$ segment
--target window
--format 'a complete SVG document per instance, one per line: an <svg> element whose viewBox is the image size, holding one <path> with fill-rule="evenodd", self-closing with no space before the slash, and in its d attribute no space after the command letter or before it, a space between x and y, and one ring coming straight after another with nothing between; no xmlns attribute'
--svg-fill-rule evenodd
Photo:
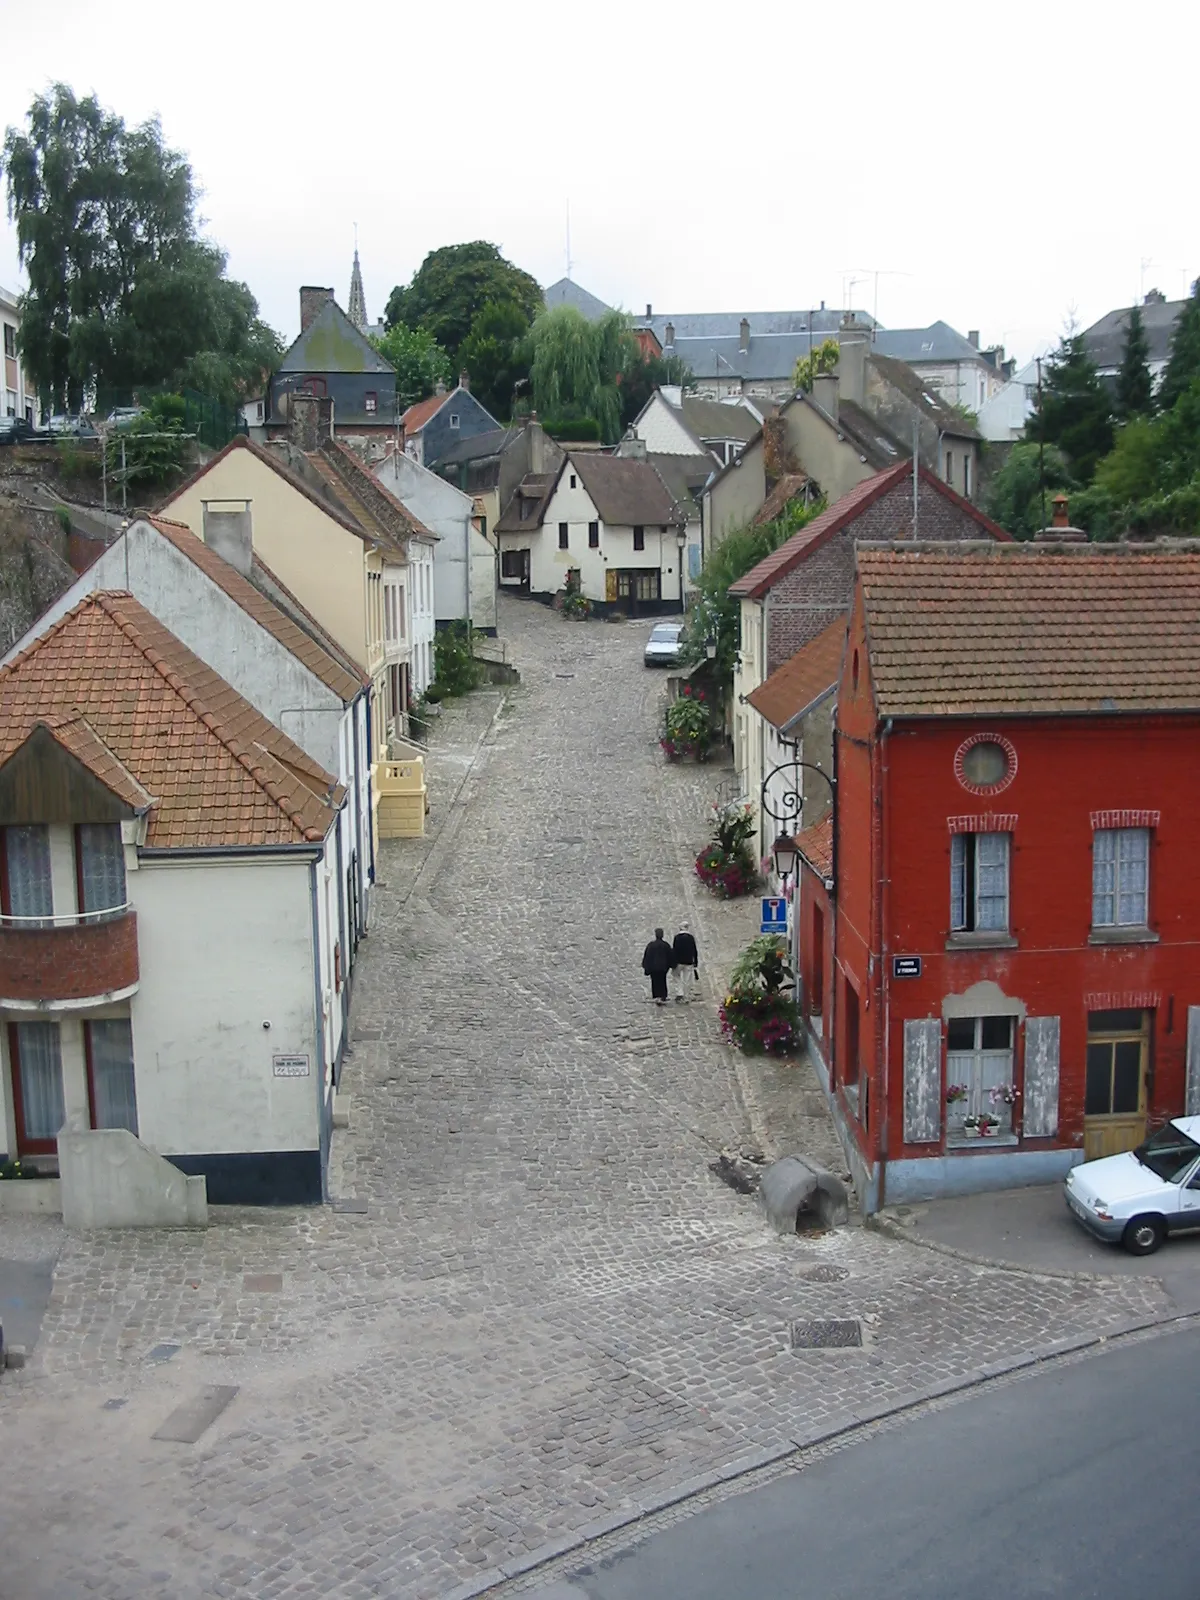
<svg viewBox="0 0 1200 1600"><path fill-rule="evenodd" d="M138 1130L131 1023L128 1019L88 1020L85 1025L85 1050L89 1075L93 1128L124 1128L136 1135Z"/></svg>
<svg viewBox="0 0 1200 1600"><path fill-rule="evenodd" d="M1144 1110L1144 1088L1148 1033L1148 1013L1134 1009L1088 1012L1084 1117L1135 1117ZM1092 1153L1084 1152L1089 1160Z"/></svg>
<svg viewBox="0 0 1200 1600"><path fill-rule="evenodd" d="M364 409L367 414L375 414L377 411L377 392L370 391L365 394L364 399Z"/></svg>
<svg viewBox="0 0 1200 1600"><path fill-rule="evenodd" d="M574 490L577 486L577 478L575 474L570 474L570 487Z"/></svg>
<svg viewBox="0 0 1200 1600"><path fill-rule="evenodd" d="M1144 828L1096 830L1093 835L1093 900L1092 921L1093 927L1146 927L1148 923L1148 886L1149 830Z"/></svg>
<svg viewBox="0 0 1200 1600"><path fill-rule="evenodd" d="M820 905L814 904L812 908L812 929L810 958L811 966L808 996L810 1017L819 1025L823 1010L824 953L825 948L824 915Z"/></svg>
<svg viewBox="0 0 1200 1600"><path fill-rule="evenodd" d="M644 551L645 547L645 538L644 527L640 525L633 528L633 547L634 551Z"/></svg>
<svg viewBox="0 0 1200 1600"><path fill-rule="evenodd" d="M952 834L951 843L951 932L1007 932L1009 923L1009 835L1000 833Z"/></svg>
<svg viewBox="0 0 1200 1600"><path fill-rule="evenodd" d="M1013 1018L1007 1015L949 1019L947 1026L947 1061L946 1068L947 1136L951 1141L1011 1135L1013 1102L1016 1098L1014 1084Z"/></svg>
<svg viewBox="0 0 1200 1600"><path fill-rule="evenodd" d="M402 583L393 587L393 593L395 598L396 614L396 632L398 640L404 640L406 636L406 620L405 587Z"/></svg>
<svg viewBox="0 0 1200 1600"><path fill-rule="evenodd" d="M963 489L964 497L969 498L971 491L971 459L969 454L965 454L963 462Z"/></svg>
<svg viewBox="0 0 1200 1600"><path fill-rule="evenodd" d="M49 1153L65 1120L59 1027L55 1022L35 1021L15 1023L10 1026L10 1040L17 1070L14 1076L14 1086L17 1091L18 1148L37 1149Z"/></svg>
<svg viewBox="0 0 1200 1600"><path fill-rule="evenodd" d="M953 488L953 453L948 448L945 453L945 481Z"/></svg>
<svg viewBox="0 0 1200 1600"><path fill-rule="evenodd" d="M599 526L599 521L591 521L588 525L588 542L589 548L594 549L599 548L600 539Z"/></svg>
<svg viewBox="0 0 1200 1600"><path fill-rule="evenodd" d="M4 326L4 356L16 359L16 345L15 338L16 330L14 326L6 322Z"/></svg>
<svg viewBox="0 0 1200 1600"><path fill-rule="evenodd" d="M569 548L569 524L561 521L558 525L558 545L561 550L565 550Z"/></svg>
<svg viewBox="0 0 1200 1600"><path fill-rule="evenodd" d="M523 558L526 552L516 549L505 549L501 554L501 577L508 579L521 579L524 573Z"/></svg>
<svg viewBox="0 0 1200 1600"><path fill-rule="evenodd" d="M460 424L459 414L453 412L449 417L449 425L452 430L459 430Z"/></svg>
<svg viewBox="0 0 1200 1600"><path fill-rule="evenodd" d="M80 910L85 913L95 913L123 908L126 903L126 888L124 854L119 824L87 825L77 827L77 876Z"/></svg>
<svg viewBox="0 0 1200 1600"><path fill-rule="evenodd" d="M45 825L8 827L4 830L5 860L3 912L15 918L48 919L53 916L53 901L49 833Z"/></svg>
<svg viewBox="0 0 1200 1600"><path fill-rule="evenodd" d="M659 574L656 570L648 573L638 574L635 581L635 598L642 602L651 602L660 600Z"/></svg>

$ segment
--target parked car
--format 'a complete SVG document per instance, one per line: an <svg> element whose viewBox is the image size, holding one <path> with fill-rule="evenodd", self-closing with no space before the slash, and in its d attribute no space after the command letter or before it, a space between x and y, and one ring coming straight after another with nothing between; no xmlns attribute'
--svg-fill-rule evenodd
<svg viewBox="0 0 1200 1600"><path fill-rule="evenodd" d="M1073 1218L1101 1240L1122 1244L1132 1254L1147 1255L1157 1250L1168 1235L1200 1230L1200 1116L1175 1117L1131 1151L1083 1163L1070 1170L1065 1181L1065 1198Z"/></svg>
<svg viewBox="0 0 1200 1600"><path fill-rule="evenodd" d="M0 417L0 445L9 444L36 437L37 431L31 422L22 417L4 415Z"/></svg>
<svg viewBox="0 0 1200 1600"><path fill-rule="evenodd" d="M654 626L645 648L644 659L646 667L677 665L681 658L681 638L684 626L682 622L660 622Z"/></svg>
<svg viewBox="0 0 1200 1600"><path fill-rule="evenodd" d="M119 430L127 428L144 413L145 408L140 406L131 406L129 407L117 407L112 410L106 419L107 426L112 429Z"/></svg>
<svg viewBox="0 0 1200 1600"><path fill-rule="evenodd" d="M54 414L48 420L46 426L49 433L55 435L80 436L95 437L95 429L90 418L82 414Z"/></svg>

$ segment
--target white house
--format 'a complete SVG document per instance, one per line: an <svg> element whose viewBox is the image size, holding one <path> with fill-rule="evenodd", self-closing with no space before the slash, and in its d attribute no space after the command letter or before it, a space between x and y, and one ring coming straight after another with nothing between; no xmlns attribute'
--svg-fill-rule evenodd
<svg viewBox="0 0 1200 1600"><path fill-rule="evenodd" d="M6 1154L52 1170L61 1127L125 1128L188 1174L203 1174L213 1203L301 1203L321 1201L343 1027L344 954L337 915L347 879L336 818L347 797L341 785L125 592L88 595L0 671L0 847L5 867L0 915L0 1131Z"/></svg>
<svg viewBox="0 0 1200 1600"><path fill-rule="evenodd" d="M18 356L17 341L21 321L20 302L18 296L0 287L0 335L3 347L3 383L0 395L0 414L24 419L32 423L37 420L38 404L36 394Z"/></svg>
<svg viewBox="0 0 1200 1600"><path fill-rule="evenodd" d="M685 394L678 386L664 386L656 390L631 426L634 434L645 442L648 454L689 456L710 453L718 466L723 467L733 460L762 426L764 401L757 407L741 395L722 401L707 400Z"/></svg>
<svg viewBox="0 0 1200 1600"><path fill-rule="evenodd" d="M659 473L648 460L586 452L567 452L555 475L534 475L519 486L497 524L502 586L548 599L567 587L568 573L576 573L581 593L601 609L642 615L683 610L685 594L683 576L688 540L686 520Z"/></svg>
<svg viewBox="0 0 1200 1600"><path fill-rule="evenodd" d="M286 593L277 579L250 551L249 507L205 506L206 543L183 525L160 518L138 518L56 601L0 661L2 666L18 656L91 593L125 589L194 654L288 736L347 791L347 802L338 815L339 847L347 871L337 919L346 975L351 974L357 944L368 929L371 881L373 877L371 768L368 753L369 682L322 629L298 609L289 615Z"/></svg>
<svg viewBox="0 0 1200 1600"><path fill-rule="evenodd" d="M376 478L417 522L437 536L432 558L434 566L434 618L438 623L466 619L474 628L493 634L497 628L495 548L477 525L473 499L402 451L393 451L371 468Z"/></svg>
<svg viewBox="0 0 1200 1600"><path fill-rule="evenodd" d="M977 415L977 425L982 438L991 441L1014 441L1022 438L1028 420L1036 409L1038 378L1037 361L1031 361L1000 389L984 402Z"/></svg>

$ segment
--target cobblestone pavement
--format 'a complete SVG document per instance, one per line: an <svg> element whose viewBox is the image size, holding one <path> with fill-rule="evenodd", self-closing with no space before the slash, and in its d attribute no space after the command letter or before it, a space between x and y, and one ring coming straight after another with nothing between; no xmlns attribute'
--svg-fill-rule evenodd
<svg viewBox="0 0 1200 1600"><path fill-rule="evenodd" d="M572 625L537 607L506 601L502 620L524 683L448 708L434 737L432 838L384 846L373 933L362 952L344 1086L352 1098L351 1129L335 1139L334 1195L367 1210L219 1212L209 1231L67 1235L45 1223L5 1226L0 1255L59 1254L55 1285L34 1360L0 1388L5 1467L0 1504L0 1587L11 1600L226 1596L435 1597L730 1461L1040 1345L1165 1311L1156 1280L1065 1281L984 1269L853 1228L821 1239L779 1238L707 1168L718 1148L771 1140L787 1092L800 1108L784 1133L837 1160L807 1068L768 1073L731 1057L716 1033L714 979L753 926L749 909L698 899L690 872L718 771L662 765L654 738L662 681L640 665L646 625ZM689 915L713 970L704 1004L651 1007L637 961L651 930ZM152 1440L165 1416L208 1384L238 1385L235 1399L195 1445ZM859 1317L863 1349L792 1352L792 1320Z"/></svg>

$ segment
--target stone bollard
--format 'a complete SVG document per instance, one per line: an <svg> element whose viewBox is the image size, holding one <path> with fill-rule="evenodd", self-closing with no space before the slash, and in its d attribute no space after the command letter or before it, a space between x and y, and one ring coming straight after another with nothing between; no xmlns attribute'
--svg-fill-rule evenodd
<svg viewBox="0 0 1200 1600"><path fill-rule="evenodd" d="M759 1201L769 1221L781 1233L799 1232L799 1219L804 1215L812 1215L820 1227L827 1229L845 1225L849 1218L848 1194L840 1178L805 1157L789 1156L776 1161L763 1173L758 1192Z"/></svg>

